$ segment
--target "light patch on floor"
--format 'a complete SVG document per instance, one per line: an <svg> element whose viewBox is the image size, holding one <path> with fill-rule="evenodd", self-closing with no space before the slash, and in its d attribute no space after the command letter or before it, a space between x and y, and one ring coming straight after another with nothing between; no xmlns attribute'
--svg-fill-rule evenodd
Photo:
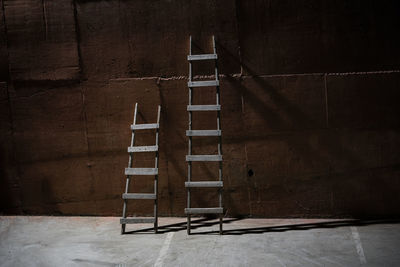
<svg viewBox="0 0 400 267"><path fill-rule="evenodd" d="M359 234L356 226L352 226L351 229L352 235L355 243L357 254L359 255L360 263L362 264L366 264L367 262L365 257L363 248L361 242Z"/></svg>

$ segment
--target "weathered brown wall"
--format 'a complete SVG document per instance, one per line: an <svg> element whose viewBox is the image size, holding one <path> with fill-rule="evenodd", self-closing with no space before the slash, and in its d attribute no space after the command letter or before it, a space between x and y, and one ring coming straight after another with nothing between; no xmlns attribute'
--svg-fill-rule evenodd
<svg viewBox="0 0 400 267"><path fill-rule="evenodd" d="M182 215L186 202L185 182L187 170L185 156L187 149L187 60L189 34L194 35L197 52L210 52L210 35L216 34L220 66L224 165L224 203L228 215L244 215L274 217L303 216L400 216L400 112L400 39L398 33L400 26L400 4L396 1L336 1L226 0L222 1L182 0L173 1L83 0L0 0L0 142L0 213L12 214L120 215L122 208L121 194L125 183L123 172L128 160L126 149L130 141L129 126L133 118L134 103L139 102L139 122L155 122L157 104L162 106L160 142L160 214L165 215ZM213 206L217 195L215 191L209 189L194 193L193 200L195 206ZM205 138L194 142L194 153L212 153L216 151L216 140ZM195 164L194 176L203 179L213 174L216 166L212 164ZM215 121L206 121L215 114L195 115L194 128L211 129L215 127ZM151 215L151 203L144 201L130 204L130 213ZM135 178L131 191L152 191L152 185L148 177ZM195 93L195 101L202 104L215 102L213 91L205 89L203 95ZM134 161L137 166L147 167L153 164L153 155L142 155ZM195 69L196 74L213 74L212 66L204 64ZM151 134L138 135L138 145L155 142Z"/></svg>

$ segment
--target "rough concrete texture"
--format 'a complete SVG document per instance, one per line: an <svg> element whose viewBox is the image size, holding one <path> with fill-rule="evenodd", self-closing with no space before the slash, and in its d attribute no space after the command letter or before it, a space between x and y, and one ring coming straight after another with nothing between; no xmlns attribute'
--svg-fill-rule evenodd
<svg viewBox="0 0 400 267"><path fill-rule="evenodd" d="M8 58L7 43L6 30L3 10L1 7L0 12L0 81L5 81L8 79L9 73L8 74L9 66ZM1 6L2 4L2 0L0 2Z"/></svg>
<svg viewBox="0 0 400 267"><path fill-rule="evenodd" d="M153 234L151 228L144 224L129 228L129 234L120 235L117 217L0 217L0 266L185 266L189 265L196 266L399 266L400 256L397 249L400 244L400 234L398 222L392 221L368 221L305 219L243 219L225 218L224 235L218 235L218 224L216 220L195 219L193 223L193 234L189 237L185 230L185 218L160 218L160 234Z"/></svg>
<svg viewBox="0 0 400 267"><path fill-rule="evenodd" d="M188 35L193 34L195 43L194 48L211 49L210 35L218 36L221 73L236 73L240 71L240 66L238 60L238 38L235 3L234 1L203 1L199 0L187 1L183 0L175 1L162 1L150 2L145 0L135 1L93 1L77 0L77 14L79 23L83 70L86 78L102 80L109 78L128 77L187 75L188 70L187 63ZM207 74L206 69L202 68L200 73ZM212 74L214 69L209 69L208 74Z"/></svg>
<svg viewBox="0 0 400 267"><path fill-rule="evenodd" d="M400 25L399 2L353 1L349 3L322 3L318 1L200 1L106 1L63 0L56 3L46 0L1 0L0 20L0 100L1 106L0 213L13 214L121 215L125 179L123 172L128 160L126 149L130 141L129 126L132 122L134 103L139 102L139 122L155 122L157 105L161 105L159 208L160 215L182 215L186 202L185 188L188 116L186 111L188 66L186 58L190 33L194 36L194 52L211 53L211 35L216 34L220 69L224 165L224 206L227 214L267 217L320 216L328 217L355 216L400 216L399 201L400 127L398 99L400 95L400 39L396 33ZM200 208L215 205L216 191L205 189L193 191L193 205ZM203 180L216 179L216 164L194 163L194 179ZM194 129L214 129L216 125L212 111L194 115ZM215 138L195 138L194 153L215 153L217 147ZM214 90L205 88L194 92L194 104L215 104ZM152 215L152 202L138 201L129 206L129 215ZM150 192L153 186L146 177L134 178L131 191ZM153 154L136 156L134 166L149 167L153 166ZM213 64L199 64L194 67L195 75L213 74ZM137 136L138 144L154 144L154 134L147 132Z"/></svg>
<svg viewBox="0 0 400 267"><path fill-rule="evenodd" d="M343 1L316 1L312 0L296 1L279 1L258 0L254 1L237 1L241 53L243 65L246 72L253 75L261 73L275 74L290 73L366 71L399 69L400 53L396 48L400 43L400 38L388 36L391 28L400 26L400 18L396 15L400 8L399 2L393 1L384 4L371 0L366 1L358 0L349 2Z"/></svg>
<svg viewBox="0 0 400 267"><path fill-rule="evenodd" d="M70 0L64 0L56 2L51 1L31 0L3 0L7 31L7 39L11 77L15 80L63 80L78 79L79 71L79 62L75 28L73 2Z"/></svg>
<svg viewBox="0 0 400 267"><path fill-rule="evenodd" d="M17 213L21 211L20 191L20 185L16 165L14 144L13 141L13 134L11 114L11 110L8 98L7 83L3 82L0 82L0 130L0 170L0 203L8 203L2 205L3 212L8 213Z"/></svg>

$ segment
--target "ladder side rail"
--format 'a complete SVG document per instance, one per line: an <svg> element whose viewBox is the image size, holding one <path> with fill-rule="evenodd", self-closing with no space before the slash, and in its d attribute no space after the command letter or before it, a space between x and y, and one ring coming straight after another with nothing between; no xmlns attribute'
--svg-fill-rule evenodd
<svg viewBox="0 0 400 267"><path fill-rule="evenodd" d="M219 207L222 208L223 202L223 188L219 188L218 190L219 194ZM218 154L222 156L222 133L218 138ZM217 86L216 87L216 104L220 106L220 89L219 85ZM219 109L217 112L217 130L221 130L221 126L220 111ZM222 182L222 169L223 163L221 160L219 163L219 172L218 177L220 182ZM220 234L222 234L223 230L223 216L221 213L219 217L220 221ZM218 82L218 67L217 60L215 60L215 78ZM217 53L216 48L215 36L213 35L212 39L213 43L213 49L215 55Z"/></svg>
<svg viewBox="0 0 400 267"><path fill-rule="evenodd" d="M159 174L155 175L154 186L154 193L156 196L156 198L154 202L154 230L156 234L158 230L158 175ZM155 157L155 168L157 168L158 170L159 160L159 149L157 149ZM155 142L157 147L159 148L159 128L157 128L156 131L156 140ZM159 124L160 123L160 119L161 107L159 104L158 108L157 119L157 124Z"/></svg>
<svg viewBox="0 0 400 267"><path fill-rule="evenodd" d="M126 218L127 205L127 200L125 199L124 198L123 211L122 217L125 218ZM134 114L133 125L137 124L136 123L137 117L137 113L138 103L136 103L135 106ZM130 180L130 176L129 175L125 176L127 177L125 190L125 194L128 193ZM130 146L133 147L135 142L135 132L136 131L132 130L131 141ZM132 153L129 153L128 167L130 168L132 167L133 157ZM125 231L126 224L121 224L121 233L122 235Z"/></svg>
<svg viewBox="0 0 400 267"><path fill-rule="evenodd" d="M191 192L190 188L187 188L187 208L191 208ZM192 162L188 162L188 177L187 181L189 182L191 181L192 169ZM189 82L191 82L193 78L192 62L190 60L189 62ZM192 155L192 136L189 136L188 147L188 155ZM191 217L188 213L187 218L187 233L190 234L191 222ZM192 105L193 89L192 87L189 87L189 97L188 102L189 100L189 105ZM192 111L188 111L189 123L188 128L189 126L189 130L192 130ZM189 55L192 55L192 36L190 36L189 41L190 42L189 47Z"/></svg>

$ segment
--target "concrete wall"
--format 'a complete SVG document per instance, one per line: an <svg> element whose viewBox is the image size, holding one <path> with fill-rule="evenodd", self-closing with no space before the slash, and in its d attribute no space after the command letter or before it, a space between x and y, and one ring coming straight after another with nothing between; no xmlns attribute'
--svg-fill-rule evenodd
<svg viewBox="0 0 400 267"><path fill-rule="evenodd" d="M400 4L396 1L338 1L226 0L222 1L180 0L175 1L81 0L0 0L0 141L0 212L11 214L121 215L125 179L123 172L128 160L126 149L130 141L130 126L135 102L139 103L139 122L153 122L156 118L156 106L162 104L160 147L160 215L182 215L186 202L185 182L187 170L185 156L187 149L187 60L189 34L193 34L196 52L211 52L210 35L216 34L220 66L224 165L224 204L228 215L244 215L270 217L394 216L400 214L400 113L400 39L398 33L400 26ZM210 189L193 192L194 207L215 206L217 193ZM216 140L205 138L194 142L194 153L212 153L216 151ZM194 177L204 179L214 175L215 164L201 164L194 165ZM151 215L153 205L147 201L130 204L130 214ZM215 121L207 120L215 114L195 115L195 129L215 129ZM153 189L148 177L134 178L132 191L148 192ZM205 89L203 94L195 94L195 103L214 103L214 91ZM154 163L152 155L142 155L135 159L136 166L149 167ZM198 75L213 74L212 65L201 64L194 70ZM138 144L152 144L154 140L151 134L138 135Z"/></svg>

